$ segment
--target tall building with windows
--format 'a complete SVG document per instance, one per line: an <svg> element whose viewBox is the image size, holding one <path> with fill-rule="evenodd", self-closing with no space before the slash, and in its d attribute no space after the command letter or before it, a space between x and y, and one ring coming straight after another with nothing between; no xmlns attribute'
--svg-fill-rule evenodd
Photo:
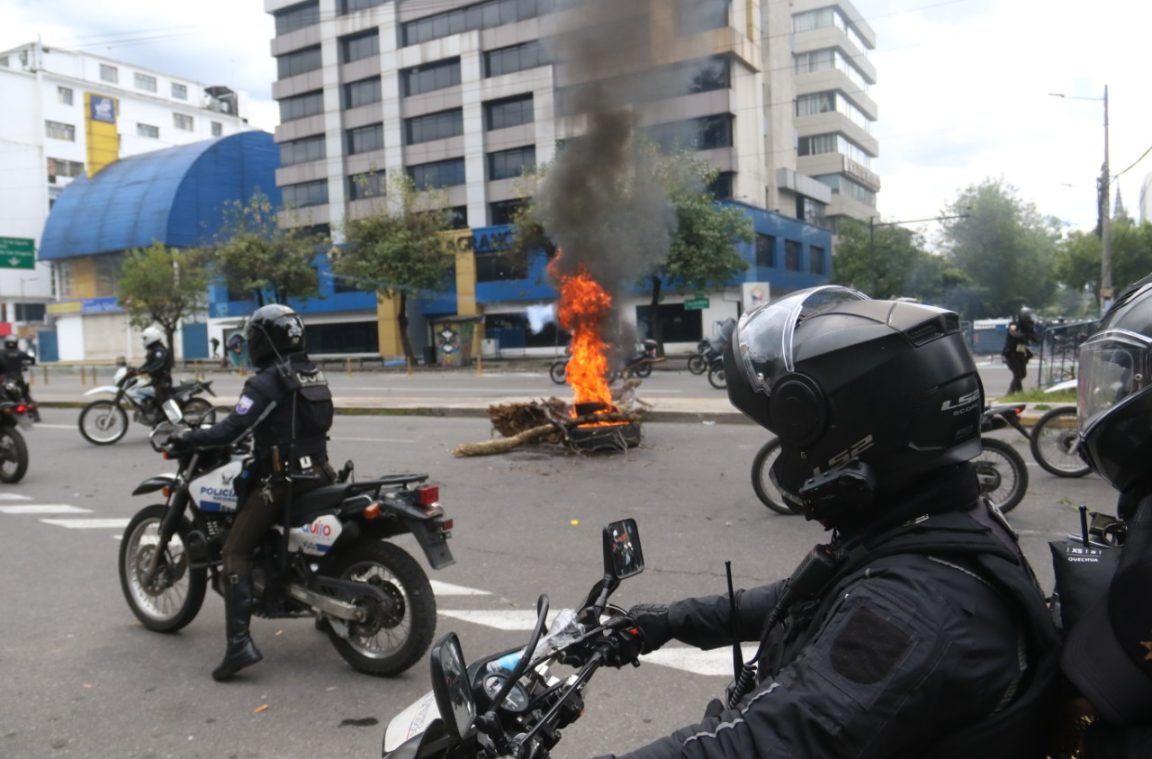
<svg viewBox="0 0 1152 759"><path fill-rule="evenodd" d="M174 76L96 55L50 47L37 42L0 52L0 99L9 109L8 117L0 120L0 147L4 168L0 178L0 251L17 251L0 263L0 328L34 330L33 323L44 323L48 302L63 298L84 298L100 282L115 282L116 271L97 271L99 267L73 271L70 262L32 264L22 253L38 251L45 222L57 196L79 175L91 176L120 158L247 131L247 94L224 87L205 85L187 77Z"/></svg>
<svg viewBox="0 0 1152 759"><path fill-rule="evenodd" d="M534 285L539 272L521 270L487 248L505 232L521 200L522 174L551 161L566 140L580 138L583 125L574 107L587 81L566 81L562 65L554 64L556 34L580 22L581 0L265 0L265 9L275 17L276 36L271 44L280 75L272 90L283 120L276 133L283 161L277 179L296 225L328 225L338 242L342 220L367 212L393 172L405 172L420 187L440 188L461 227L473 230L477 296L490 331L515 323L514 315L549 295ZM856 95L841 59L864 53L841 26L822 33L823 19L810 19L785 0L626 0L647 5L663 44L648 69L605 72L609 99L618 91L649 138L662 145L693 151L717 169L716 196L746 208L756 221L757 241L749 250L750 278L782 291L825 281L831 269L830 215L867 216L836 179L870 162L864 154L845 155L848 143L833 139L830 151L817 139L824 126L832 137L847 133L864 153L876 154L875 141L860 140L858 120L875 118L875 105L866 99L859 119L841 92ZM717 294L702 314L682 313L684 303L670 302L670 319L689 325L679 337L684 343L739 306ZM798 116L799 98L829 91L831 117ZM829 7L833 19L859 19L839 2ZM320 318L354 321L362 316L334 313ZM825 68L818 39L825 39L830 65ZM500 276L521 284L501 290ZM644 305L636 303L635 319L642 323ZM820 162L824 152L845 158ZM863 78L875 80L865 61ZM802 50L794 45L815 34Z"/></svg>

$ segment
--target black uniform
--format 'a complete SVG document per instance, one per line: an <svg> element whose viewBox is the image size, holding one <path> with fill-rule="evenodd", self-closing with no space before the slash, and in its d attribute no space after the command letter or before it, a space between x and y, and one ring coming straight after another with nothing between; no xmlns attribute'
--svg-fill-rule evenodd
<svg viewBox="0 0 1152 759"><path fill-rule="evenodd" d="M285 361L260 369L246 381L237 405L225 418L210 428L191 431L181 438L184 444L201 446L230 444L250 433L254 436L254 463L245 478L250 484L223 549L224 572L248 575L251 551L279 516L286 491L282 482L270 481L268 491L262 485L275 472L276 462L295 476L292 492L300 493L331 483L335 477L327 459L327 434L333 419L332 396L323 372L303 354L294 354Z"/></svg>
<svg viewBox="0 0 1152 759"><path fill-rule="evenodd" d="M16 383L22 390L25 400L31 401L30 395L26 381L23 374L24 369L34 363L34 359L25 352L16 348L6 348L2 352L2 367L0 367L0 373L9 380Z"/></svg>
<svg viewBox="0 0 1152 759"><path fill-rule="evenodd" d="M758 662L759 684L739 704L625 756L629 759L669 759L673 757L848 758L893 759L975 757L982 759L1034 759L1042 756L1050 698L1057 667L1057 639L1040 591L1010 532L979 498L967 464L895 509L905 523L870 536L834 544L842 560L819 594L794 604L769 634ZM672 637L705 649L732 643L728 596L684 600L669 607L668 626ZM759 641L765 620L788 584L784 581L739 593L737 618L740 640Z"/></svg>
<svg viewBox="0 0 1152 759"><path fill-rule="evenodd" d="M172 384L171 374L173 366L173 359L171 353L163 343L157 342L148 348L145 363L134 371L138 374L149 374L155 393L155 402L158 408L171 394Z"/></svg>
<svg viewBox="0 0 1152 759"><path fill-rule="evenodd" d="M1012 394L1023 390L1023 381L1026 375L1026 365L1033 355L1028 344L1037 342L1037 337L1034 331L1034 324L1030 321L1013 321L1008 325L1006 339L1001 353L1012 374L1012 379L1007 394Z"/></svg>

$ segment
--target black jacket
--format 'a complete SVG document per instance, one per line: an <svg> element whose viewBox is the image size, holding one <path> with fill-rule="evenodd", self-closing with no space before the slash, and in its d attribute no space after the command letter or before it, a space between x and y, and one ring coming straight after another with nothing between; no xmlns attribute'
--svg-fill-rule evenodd
<svg viewBox="0 0 1152 759"><path fill-rule="evenodd" d="M252 431L257 476L264 476L273 470L273 448L277 451L282 466L292 466L295 472L327 462L327 434L333 419L332 396L323 372L312 363L305 354L294 354L285 361L259 370L246 381L236 406L227 416L210 428L191 431L184 440L191 445L222 445L234 443ZM306 457L312 463L302 465L300 460Z"/></svg>
<svg viewBox="0 0 1152 759"><path fill-rule="evenodd" d="M767 637L758 664L759 685L737 706L629 754L627 759L662 759L674 757L842 758L899 759L975 756L984 759L1032 759L1040 756L1057 664L1057 636L1033 576L1010 533L978 498L970 468L966 466L899 508L914 518L879 534L834 545L841 563L820 593L794 604ZM731 644L728 596L684 600L670 607L668 621L674 638L706 649ZM760 641L764 622L785 588L787 580L740 593L736 622L741 640Z"/></svg>
<svg viewBox="0 0 1152 759"><path fill-rule="evenodd" d="M173 359L169 350L161 343L154 343L147 351L145 363L136 369L136 373L145 373L149 375L154 386L171 386L171 373L173 365Z"/></svg>
<svg viewBox="0 0 1152 759"><path fill-rule="evenodd" d="M1037 343L1039 339L1035 331L1034 325L1030 323L1019 323L1013 320L1007 327L1005 343L1002 349L1002 355L1006 357L1010 356L1021 355L1027 360L1033 355L1027 345Z"/></svg>

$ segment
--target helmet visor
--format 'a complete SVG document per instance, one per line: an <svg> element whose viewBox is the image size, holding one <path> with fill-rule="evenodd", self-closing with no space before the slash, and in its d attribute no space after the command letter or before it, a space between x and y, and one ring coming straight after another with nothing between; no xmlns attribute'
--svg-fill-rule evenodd
<svg viewBox="0 0 1152 759"><path fill-rule="evenodd" d="M825 286L800 291L774 302L763 305L741 317L736 333L736 349L740 369L749 385L768 394L776 380L794 370L793 337L795 328L805 319L841 302L869 299L862 292L839 286Z"/></svg>
<svg viewBox="0 0 1152 759"><path fill-rule="evenodd" d="M1081 346L1079 354L1078 409L1081 432L1085 435L1105 413L1149 384L1149 350L1152 345L1152 339L1138 333L1122 330L1109 330L1091 338Z"/></svg>

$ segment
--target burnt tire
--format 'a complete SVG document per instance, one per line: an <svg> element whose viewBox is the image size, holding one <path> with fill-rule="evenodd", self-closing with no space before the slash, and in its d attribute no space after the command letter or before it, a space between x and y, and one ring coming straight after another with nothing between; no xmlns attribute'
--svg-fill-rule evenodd
<svg viewBox="0 0 1152 759"><path fill-rule="evenodd" d="M182 629L194 619L202 606L207 586L207 570L203 568L193 569L187 549L189 533L194 529L187 519L181 519L173 536L166 547L166 556L161 569L150 583L145 583L143 576L147 565L158 544L159 527L167 509L162 503L145 507L133 517L124 531L119 547L118 560L121 588L129 607L146 629L168 633Z"/></svg>
<svg viewBox="0 0 1152 759"><path fill-rule="evenodd" d="M1002 513L1008 513L1020 503L1026 492L1028 484L1028 476L1026 464L1022 456L1010 444L994 438L981 437L983 452L972 461L976 468L981 494L989 498L999 509Z"/></svg>
<svg viewBox="0 0 1152 759"><path fill-rule="evenodd" d="M427 576L415 559L400 547L386 542L364 541L334 556L323 566L323 573L348 581L370 583L390 601L386 608L372 595L361 596L356 602L369 612L364 622L350 622L348 638L341 637L330 624L327 631L331 642L343 658L356 670L370 675L386 677L400 674L419 661L430 647L436 626L436 602Z"/></svg>
<svg viewBox="0 0 1152 759"><path fill-rule="evenodd" d="M772 439L763 445L755 456L752 464L751 475L753 490L762 503L771 510L783 515L797 515L796 511L786 504L780 491L770 479L770 468L780 453L781 445L778 439Z"/></svg>

